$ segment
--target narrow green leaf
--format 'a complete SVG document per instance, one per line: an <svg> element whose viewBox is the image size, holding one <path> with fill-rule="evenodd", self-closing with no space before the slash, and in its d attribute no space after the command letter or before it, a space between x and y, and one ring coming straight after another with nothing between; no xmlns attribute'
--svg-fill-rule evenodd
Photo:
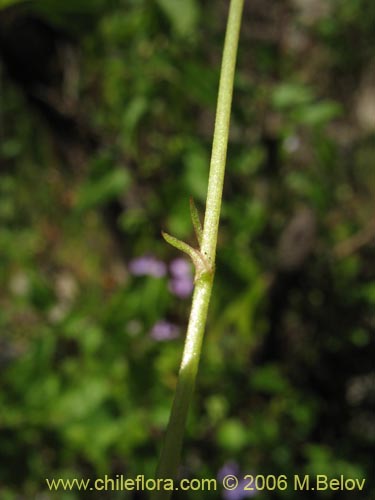
<svg viewBox="0 0 375 500"><path fill-rule="evenodd" d="M195 253L197 253L197 251L191 247L191 246L184 242L174 237L163 231L162 230L162 235L166 242L168 243L179 250L182 251L188 255L192 258Z"/></svg>
<svg viewBox="0 0 375 500"><path fill-rule="evenodd" d="M195 0L157 0L157 3L167 18L174 32L179 36L183 38L193 35L196 31L199 18L199 3Z"/></svg>
<svg viewBox="0 0 375 500"><path fill-rule="evenodd" d="M202 242L203 230L200 219L199 214L194 201L192 197L190 199L190 209L191 217L194 229L199 245L200 247Z"/></svg>

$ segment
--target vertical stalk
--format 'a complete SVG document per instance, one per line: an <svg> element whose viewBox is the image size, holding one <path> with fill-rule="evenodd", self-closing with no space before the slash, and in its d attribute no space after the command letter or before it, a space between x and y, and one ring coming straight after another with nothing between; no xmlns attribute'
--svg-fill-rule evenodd
<svg viewBox="0 0 375 500"><path fill-rule="evenodd" d="M205 217L202 237L201 254L208 263L211 271L198 276L196 282L182 360L173 404L164 442L156 474L156 478L165 478L176 479L179 465L188 409L192 398L200 356L203 337L213 282L218 230L227 150L235 68L239 36L244 0L231 0L228 18L221 69L209 178ZM171 495L171 491L153 491L152 500L168 500Z"/></svg>
<svg viewBox="0 0 375 500"><path fill-rule="evenodd" d="M224 46L221 70L212 150L206 206L202 244L202 253L214 264L215 260L220 213L225 169L232 100L234 75L242 13L244 0L231 0Z"/></svg>

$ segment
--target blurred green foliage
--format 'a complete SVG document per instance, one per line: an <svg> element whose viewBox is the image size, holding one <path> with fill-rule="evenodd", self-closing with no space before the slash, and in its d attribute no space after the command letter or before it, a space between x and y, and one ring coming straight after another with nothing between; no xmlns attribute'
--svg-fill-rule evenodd
<svg viewBox="0 0 375 500"><path fill-rule="evenodd" d="M0 292L0 463L0 497L5 500L40 498L103 498L97 493L61 492L48 496L44 478L153 475L172 400L184 337L159 343L150 334L154 324L165 319L185 329L190 303L171 294L167 277L133 276L128 262L148 252L168 264L177 254L162 241L160 229L194 242L189 213L189 195L204 209L213 121L227 1L165 0L62 1L38 0L32 2L0 2L1 55ZM183 458L184 476L214 478L223 464L235 460L246 473L344 475L368 479L364 498L371 500L371 452L375 440L371 389L374 318L374 175L375 135L365 112L372 105L370 48L375 45L374 9L364 0L319 2L312 12L304 2L247 2L242 30L214 292L194 406L190 416ZM32 54L33 73L16 67L23 40L10 52L10 26L14 19L26 19L31 32L42 24L59 48L55 53L51 42L51 79L38 70L38 52ZM288 226L308 207L315 220L305 219L297 235L288 236ZM300 498L300 492L262 492L262 499ZM351 494L328 492L323 498L354 498ZM292 257L306 242L306 257ZM122 492L108 494L108 498L124 498Z"/></svg>

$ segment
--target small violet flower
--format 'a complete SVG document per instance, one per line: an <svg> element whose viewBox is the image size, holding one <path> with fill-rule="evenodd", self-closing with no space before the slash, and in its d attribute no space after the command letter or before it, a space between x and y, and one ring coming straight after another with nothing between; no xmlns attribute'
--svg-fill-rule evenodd
<svg viewBox="0 0 375 500"><path fill-rule="evenodd" d="M174 278L169 281L169 289L171 293L180 298L186 298L190 296L192 292L193 288L193 282L189 278L179 279L174 279Z"/></svg>
<svg viewBox="0 0 375 500"><path fill-rule="evenodd" d="M240 474L240 470L238 465L237 463L233 461L229 461L224 464L219 470L217 474L217 478L220 482L221 481L223 480L225 476L230 475L238 476Z"/></svg>
<svg viewBox="0 0 375 500"><path fill-rule="evenodd" d="M172 277L169 282L169 290L176 296L180 298L186 298L190 296L193 290L194 286L192 272L191 267L188 261L182 258L176 258L171 262L170 266L170 270Z"/></svg>
<svg viewBox="0 0 375 500"><path fill-rule="evenodd" d="M172 323L168 322L164 320L161 320L155 323L150 332L150 336L157 341L166 341L171 340L177 338L180 334L180 330L178 326Z"/></svg>
<svg viewBox="0 0 375 500"><path fill-rule="evenodd" d="M152 256L145 255L145 256L138 257L130 261L129 266L129 270L132 275L137 276L150 276L158 278L165 276L167 271L165 263L159 260Z"/></svg>
<svg viewBox="0 0 375 500"><path fill-rule="evenodd" d="M232 490L223 490L222 495L223 500L242 500L246 498L250 498L256 495L257 493L256 489L252 490L244 489L249 487L249 479L245 479L244 476L247 475L241 472L239 467L236 462L231 461L226 463L222 467L218 472L217 477L218 481L222 482L227 476L235 476L238 480L238 485Z"/></svg>
<svg viewBox="0 0 375 500"><path fill-rule="evenodd" d="M171 274L176 278L180 277L191 276L191 266L187 260L183 258L176 258L171 262L169 267L170 267Z"/></svg>

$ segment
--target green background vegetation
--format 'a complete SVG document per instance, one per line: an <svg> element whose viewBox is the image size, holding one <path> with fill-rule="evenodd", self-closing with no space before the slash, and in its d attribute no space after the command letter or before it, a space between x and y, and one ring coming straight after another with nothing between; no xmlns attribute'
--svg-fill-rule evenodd
<svg viewBox="0 0 375 500"><path fill-rule="evenodd" d="M127 264L134 258L149 252L168 264L177 254L161 238L160 229L194 243L189 214L189 196L193 196L202 211L205 198L219 69L228 2L188 0L41 0L26 2L0 1L1 108L0 115L0 372L0 495L3 500L50 498L103 498L103 494L47 493L44 478L153 475L171 404L184 338L158 343L148 334L155 323L163 318L185 329L190 302L171 295L166 278L132 277ZM368 0L284 0L246 1L237 72L215 282L194 405L190 415L183 456L183 474L187 477L215 477L223 464L234 460L245 473L343 475L368 478L365 493L321 493L323 499L370 498L373 476L371 456L375 441L373 364L375 289L374 241L375 145L375 3ZM303 498L289 490L258 494L266 499ZM108 498L142 498L135 494L107 493ZM198 497L194 494L176 495L176 499ZM221 492L204 497L220 498Z"/></svg>

